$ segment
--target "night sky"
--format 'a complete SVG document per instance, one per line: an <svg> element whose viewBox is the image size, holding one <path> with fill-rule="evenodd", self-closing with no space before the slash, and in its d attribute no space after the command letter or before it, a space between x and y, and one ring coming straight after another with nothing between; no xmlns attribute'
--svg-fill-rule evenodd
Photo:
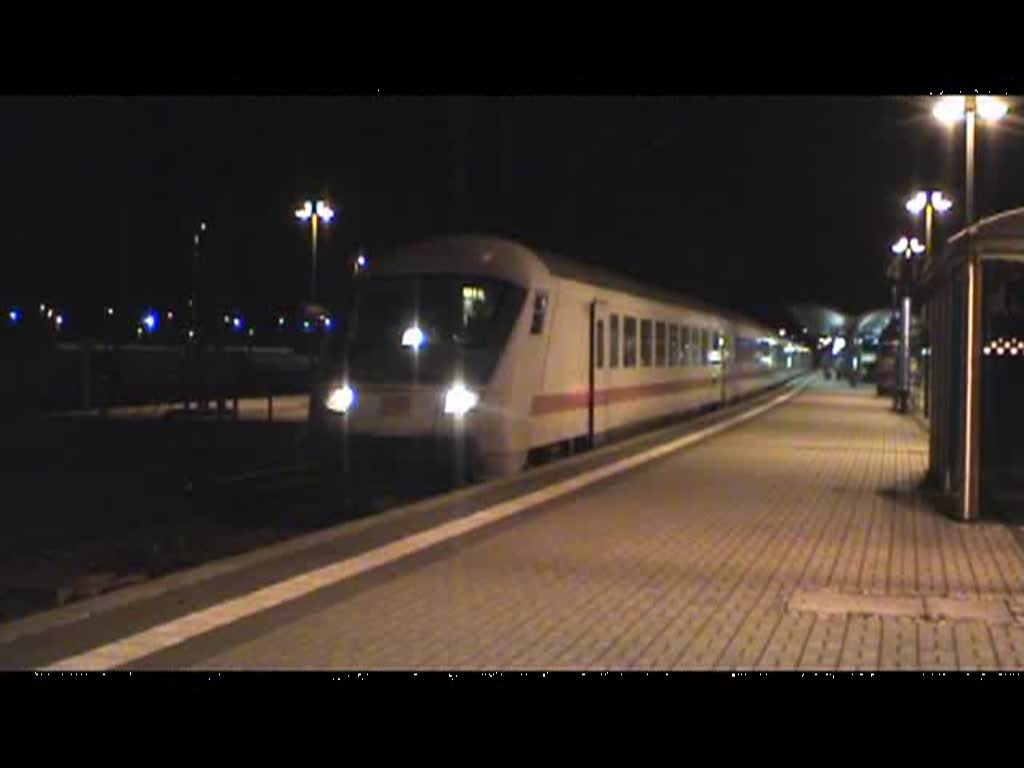
<svg viewBox="0 0 1024 768"><path fill-rule="evenodd" d="M889 244L918 225L901 204L920 185L938 185L954 198L954 214L962 214L963 134L935 122L927 98L720 97L243 97L218 98L0 98L0 251L3 267L0 302L26 304L44 301L180 305L187 296L193 234L201 217L211 226L205 253L231 275L231 305L292 304L305 298L309 282L309 232L291 214L305 196L327 196L340 212L322 239L320 285L326 289L339 281L342 260L359 244L373 254L390 245L434 234L471 231L508 236L760 317L774 317L784 305L808 301L853 312L886 305L889 295L883 275ZM979 216L1024 203L1024 127L1013 116L995 128L980 127L977 160L977 205ZM938 230L950 235L960 224L959 215L948 215Z"/></svg>

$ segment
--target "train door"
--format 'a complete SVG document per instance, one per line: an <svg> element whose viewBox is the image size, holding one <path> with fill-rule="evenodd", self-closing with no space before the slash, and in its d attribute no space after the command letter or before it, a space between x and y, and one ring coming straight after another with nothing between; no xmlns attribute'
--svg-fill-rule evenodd
<svg viewBox="0 0 1024 768"><path fill-rule="evenodd" d="M719 405L725 402L725 382L724 337L719 329L714 329L710 334L710 342L707 354L707 361L710 366L714 395L717 399Z"/></svg>
<svg viewBox="0 0 1024 768"><path fill-rule="evenodd" d="M729 370L731 366L730 355L731 351L727 341L727 335L724 329L720 329L715 334L714 338L719 352L719 395L720 403L724 405L729 399L728 394L727 383L729 376Z"/></svg>
<svg viewBox="0 0 1024 768"><path fill-rule="evenodd" d="M606 302L595 299L590 302L590 347L588 401L588 440L590 448L600 444L605 437L609 426L609 401L608 397L610 360L608 354L609 340L609 330L608 307Z"/></svg>

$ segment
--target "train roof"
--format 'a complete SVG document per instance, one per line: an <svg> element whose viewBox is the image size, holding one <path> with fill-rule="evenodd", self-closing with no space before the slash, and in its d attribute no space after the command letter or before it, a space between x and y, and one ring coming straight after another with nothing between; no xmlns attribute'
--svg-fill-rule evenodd
<svg viewBox="0 0 1024 768"><path fill-rule="evenodd" d="M716 315L734 322L765 329L769 327L764 323L721 308L683 293L662 288L591 265L548 252L535 251L548 268L550 272L556 276L669 303L681 304L706 313Z"/></svg>
<svg viewBox="0 0 1024 768"><path fill-rule="evenodd" d="M425 247L438 247L447 244L456 244L473 249L482 248L490 250L500 249L510 254L518 252L519 258L536 259L554 276L671 304L680 304L734 322L771 332L767 324L723 309L679 292L665 289L554 253L537 248L526 242L504 237L475 233L433 238L429 240L400 248L397 252L417 251Z"/></svg>

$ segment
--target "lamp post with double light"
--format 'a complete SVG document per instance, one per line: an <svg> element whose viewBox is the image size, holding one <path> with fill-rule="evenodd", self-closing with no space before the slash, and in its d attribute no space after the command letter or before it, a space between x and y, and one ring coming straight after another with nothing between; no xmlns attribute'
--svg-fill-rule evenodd
<svg viewBox="0 0 1024 768"><path fill-rule="evenodd" d="M915 215L925 214L925 263L931 268L933 254L932 241L934 217L935 212L944 213L952 208L952 201L939 190L923 190L917 192L906 204L906 210ZM923 391L924 395L923 407L926 418L929 418L929 395L931 362L929 349L929 359L923 359L924 377ZM930 322L930 315L926 315L926 322ZM934 335L930 331L929 340Z"/></svg>
<svg viewBox="0 0 1024 768"><path fill-rule="evenodd" d="M911 277L913 269L913 257L925 252L925 246L920 243L916 237L908 238L904 236L892 246L893 253L900 257L900 264L897 272L902 299L901 316L901 338L898 374L896 407L902 413L909 412L911 383L910 366L911 320Z"/></svg>
<svg viewBox="0 0 1024 768"><path fill-rule="evenodd" d="M189 301L191 330L195 333L188 339L193 340L200 327L199 304L199 286L202 271L200 259L200 253L202 238L206 231L207 226L205 221L201 221L198 230L193 236L193 254L192 287L191 296Z"/></svg>
<svg viewBox="0 0 1024 768"><path fill-rule="evenodd" d="M319 222L329 223L333 218L335 213L328 203L322 200L312 201L306 200L302 207L294 212L296 217L302 221L311 221L312 241L312 262L310 296L310 304L316 302L316 280L317 264L318 230Z"/></svg>
<svg viewBox="0 0 1024 768"><path fill-rule="evenodd" d="M918 191L906 204L906 209L914 215L918 215L923 211L925 215L925 250L926 258L930 258L932 254L932 237L934 216L934 212L944 213L952 208L952 201L940 191Z"/></svg>
<svg viewBox="0 0 1024 768"><path fill-rule="evenodd" d="M1001 119L1008 111L1008 103L996 97L980 95L946 96L937 102L933 110L934 116L949 126L965 119L965 243L967 256L965 333L963 395L963 479L961 501L961 517L966 520L975 519L979 513L980 438L981 399L980 394L981 356L982 295L980 258L972 246L971 235L975 217L974 204L974 156L976 123L978 118L991 122Z"/></svg>

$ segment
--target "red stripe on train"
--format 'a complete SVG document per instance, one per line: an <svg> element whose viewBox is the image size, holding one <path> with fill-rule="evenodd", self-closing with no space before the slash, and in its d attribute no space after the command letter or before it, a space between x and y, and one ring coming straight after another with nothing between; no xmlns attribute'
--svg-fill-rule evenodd
<svg viewBox="0 0 1024 768"><path fill-rule="evenodd" d="M670 395L687 390L716 387L721 382L705 379L653 383L599 390L595 392L595 405L605 405L650 397ZM589 403L589 393L585 390L578 392L534 396L531 406L531 415L541 415L577 409L587 408ZM775 371L749 371L740 373L729 374L726 380L733 380L755 378L776 373Z"/></svg>

